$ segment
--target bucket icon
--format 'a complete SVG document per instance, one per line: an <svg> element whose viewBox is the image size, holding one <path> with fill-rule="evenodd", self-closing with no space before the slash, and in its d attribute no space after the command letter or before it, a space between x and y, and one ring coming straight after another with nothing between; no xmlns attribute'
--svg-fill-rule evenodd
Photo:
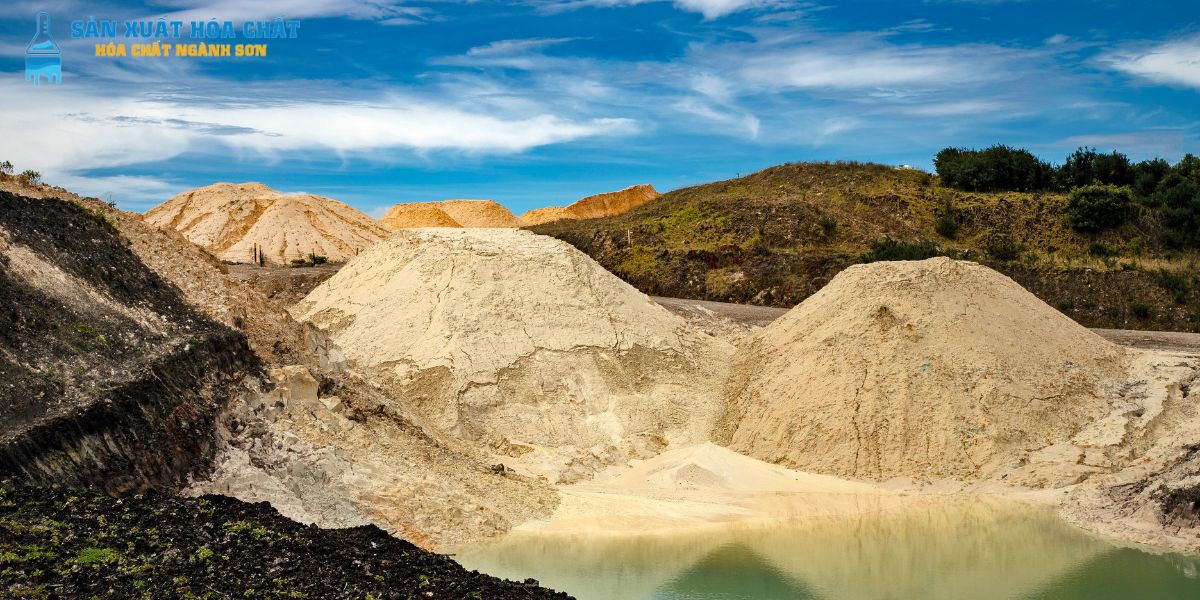
<svg viewBox="0 0 1200 600"><path fill-rule="evenodd" d="M41 77L45 77L48 82L61 84L61 50L53 40L50 30L50 15L43 10L36 15L37 29L35 35L27 47L25 60L26 64L25 75L26 82L32 80L36 86L40 86Z"/></svg>

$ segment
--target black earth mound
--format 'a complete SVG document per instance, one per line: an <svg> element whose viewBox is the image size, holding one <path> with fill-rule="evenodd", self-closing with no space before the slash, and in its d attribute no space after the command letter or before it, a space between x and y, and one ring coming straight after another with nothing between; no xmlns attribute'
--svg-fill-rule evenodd
<svg viewBox="0 0 1200 600"><path fill-rule="evenodd" d="M142 263L103 214L63 200L27 198L0 191L0 476L16 477L35 484L95 485L113 493L153 487L175 489L209 468L216 445L215 417L239 391L241 380L262 367L241 333L209 320L187 304L180 290Z"/></svg>
<svg viewBox="0 0 1200 600"><path fill-rule="evenodd" d="M115 498L90 489L47 489L7 484L0 485L0 596L27 598L380 598L510 599L571 598L538 586L537 581L513 582L466 570L448 557L421 549L372 525L346 529L322 529L285 519L266 503L249 503L221 496L185 497L154 491Z"/></svg>

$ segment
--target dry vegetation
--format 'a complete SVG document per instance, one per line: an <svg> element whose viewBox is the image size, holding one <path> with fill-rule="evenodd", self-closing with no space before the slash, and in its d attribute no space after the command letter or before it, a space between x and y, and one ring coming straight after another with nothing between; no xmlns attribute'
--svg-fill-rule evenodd
<svg viewBox="0 0 1200 600"><path fill-rule="evenodd" d="M935 176L917 170L858 163L796 163L777 166L740 178L676 190L620 216L577 221L560 221L531 228L570 242L643 291L657 295L791 307L815 292L845 267L855 263L945 255L982 262L1010 276L1044 300L1087 326L1139 329L1200 330L1200 281L1196 274L1196 254L1168 249L1159 242L1160 225L1154 213L1143 210L1123 226L1098 233L1082 233L1072 228L1066 215L1067 193L967 192L942 187Z"/></svg>

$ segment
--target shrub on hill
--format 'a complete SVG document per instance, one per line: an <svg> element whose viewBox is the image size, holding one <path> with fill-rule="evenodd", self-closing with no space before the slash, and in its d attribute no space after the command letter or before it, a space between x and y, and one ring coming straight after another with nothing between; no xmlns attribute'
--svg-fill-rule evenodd
<svg viewBox="0 0 1200 600"><path fill-rule="evenodd" d="M1171 171L1171 165L1165 159L1158 158L1137 163L1134 167L1134 175L1132 188L1136 196L1140 198L1148 198L1154 193L1158 185Z"/></svg>
<svg viewBox="0 0 1200 600"><path fill-rule="evenodd" d="M1174 170L1158 186L1151 202L1160 208L1163 231L1163 242L1174 248L1200 248L1200 171L1191 177Z"/></svg>
<svg viewBox="0 0 1200 600"><path fill-rule="evenodd" d="M1052 166L1038 158L1028 151L1003 145L996 145L984 150L974 150L962 148L947 148L938 153L934 161L936 170L944 185L969 191L989 192L994 191L1035 191L1048 189L1052 186L1054 170Z"/></svg>
<svg viewBox="0 0 1200 600"><path fill-rule="evenodd" d="M1076 188L1069 195L1066 210L1069 221L1076 230L1084 232L1095 232L1120 226L1128 220L1133 203L1133 197L1129 188L1100 184Z"/></svg>
<svg viewBox="0 0 1200 600"><path fill-rule="evenodd" d="M1100 154L1093 148L1080 148L1066 158L1065 162L1056 169L1055 178L1060 188L1066 190L1096 184L1103 184L1117 186L1129 186L1134 182L1135 169L1126 155L1114 151L1108 154Z"/></svg>
<svg viewBox="0 0 1200 600"><path fill-rule="evenodd" d="M863 262L922 260L937 256L942 254L933 242L926 240L915 242L898 241L890 238L885 238L873 243L870 248L862 257Z"/></svg>

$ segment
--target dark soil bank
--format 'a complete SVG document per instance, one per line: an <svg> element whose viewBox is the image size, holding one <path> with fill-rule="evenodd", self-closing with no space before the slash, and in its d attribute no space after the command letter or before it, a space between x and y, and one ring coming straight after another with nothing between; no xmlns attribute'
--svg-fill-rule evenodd
<svg viewBox="0 0 1200 600"><path fill-rule="evenodd" d="M428 552L372 526L335 530L302 525L283 517L265 503L252 504L221 496L194 498L152 492L115 498L91 490L35 488L7 485L0 487L0 596L30 598L386 598L507 599L570 598L540 587L532 579L524 583L506 581L465 569L446 556Z"/></svg>
<svg viewBox="0 0 1200 600"><path fill-rule="evenodd" d="M0 475L19 477L29 482L96 485L115 492L155 487L174 488L207 469L216 446L214 421L219 410L237 393L241 379L260 369L242 334L207 319L188 305L179 290L141 262L103 215L58 199L31 199L0 191Z"/></svg>

